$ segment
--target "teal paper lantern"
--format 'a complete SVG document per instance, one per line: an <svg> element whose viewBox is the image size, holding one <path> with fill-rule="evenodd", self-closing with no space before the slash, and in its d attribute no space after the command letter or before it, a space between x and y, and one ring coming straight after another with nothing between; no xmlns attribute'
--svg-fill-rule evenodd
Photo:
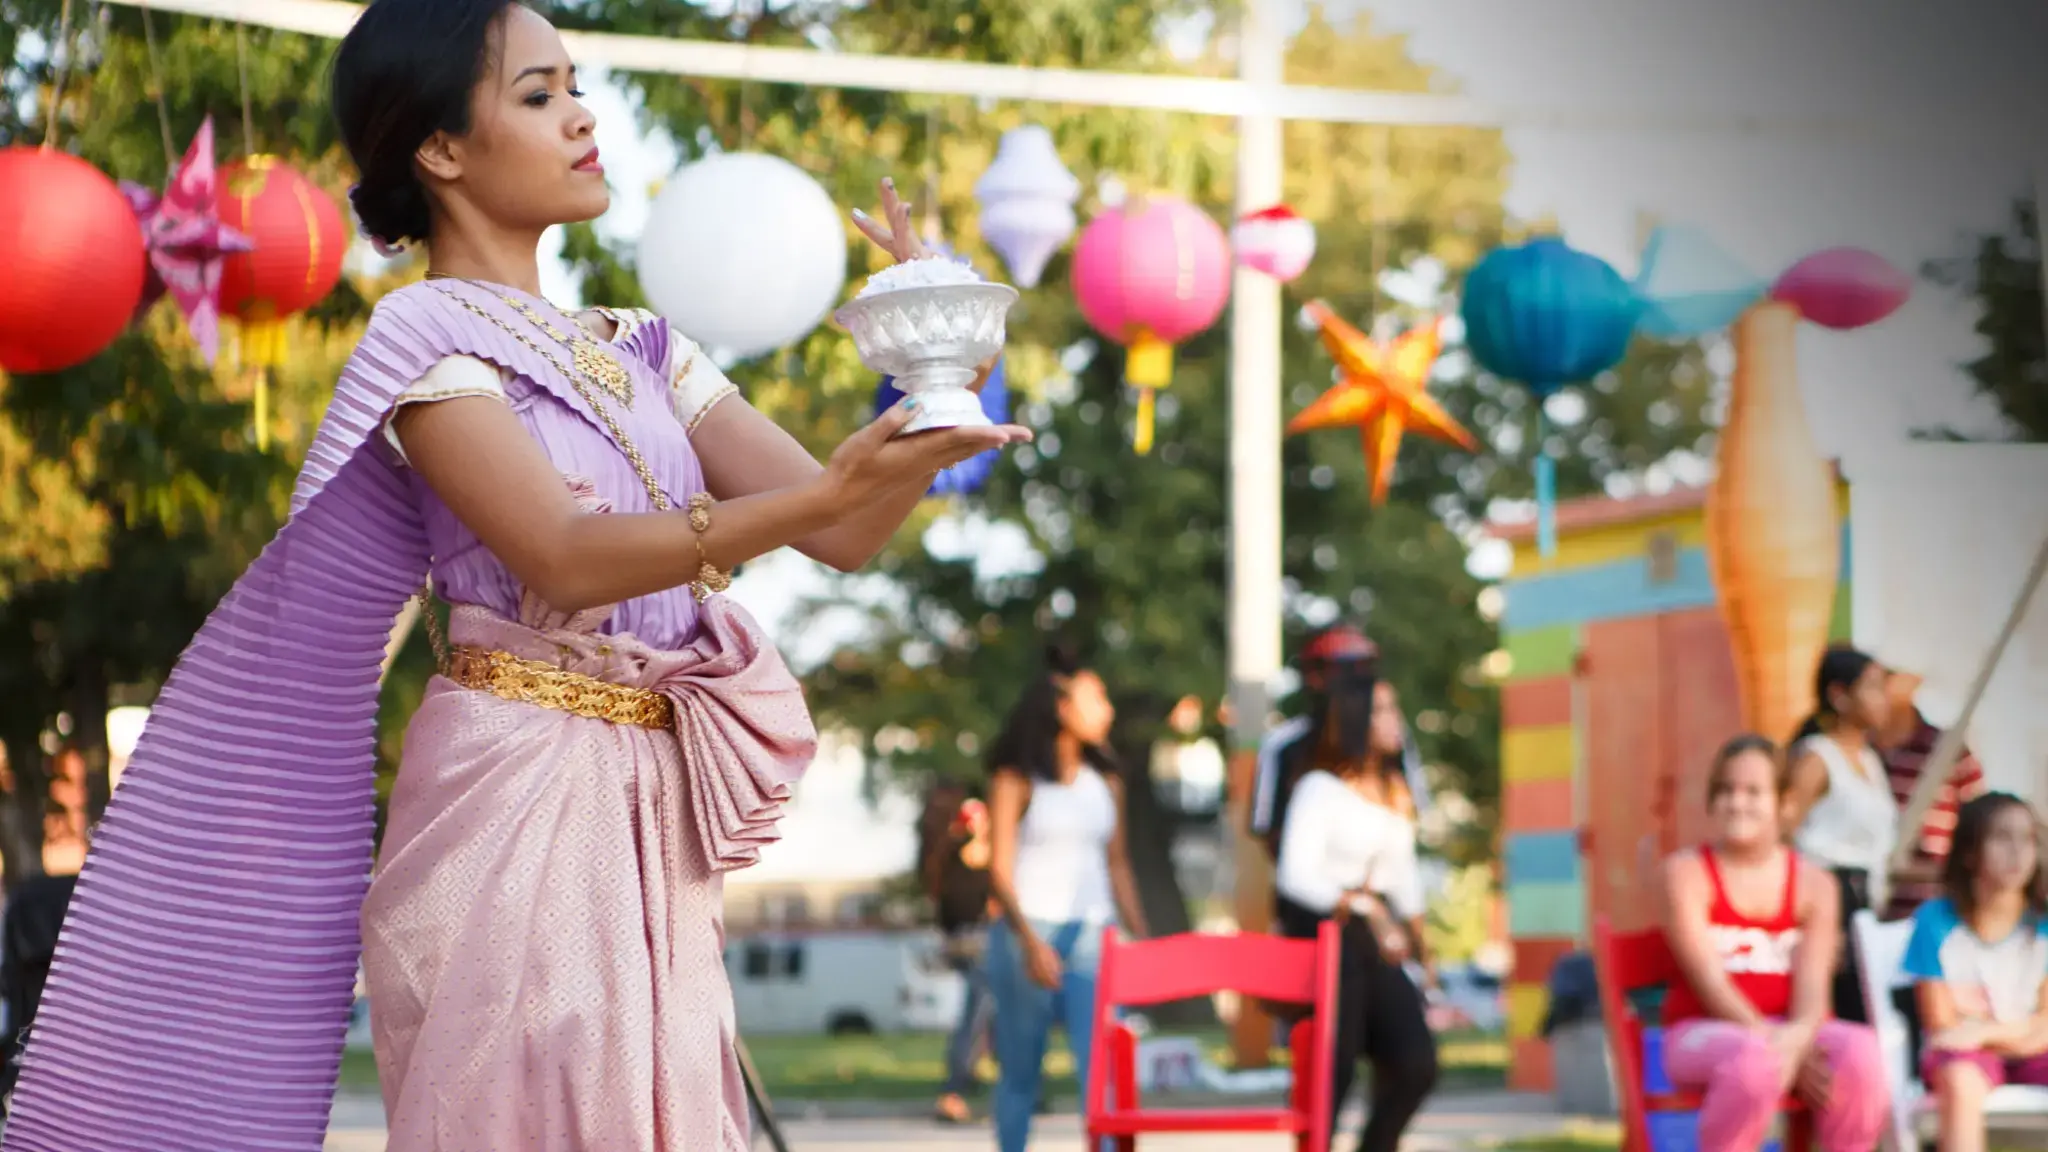
<svg viewBox="0 0 2048 1152"><path fill-rule="evenodd" d="M1545 237L1517 246L1499 248L1485 256L1466 278L1461 309L1467 346L1479 364L1497 376L1520 383L1537 398L1539 445L1548 431L1542 401L1566 385L1586 380L1617 365L1624 357L1633 336L1640 308L1629 283L1605 261L1570 247L1561 238ZM1536 460L1539 547L1546 558L1555 552L1555 462L1545 452Z"/></svg>

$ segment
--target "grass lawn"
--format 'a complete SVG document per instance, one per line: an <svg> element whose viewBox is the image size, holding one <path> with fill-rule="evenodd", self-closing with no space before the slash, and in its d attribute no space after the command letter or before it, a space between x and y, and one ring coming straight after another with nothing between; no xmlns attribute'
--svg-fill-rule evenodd
<svg viewBox="0 0 2048 1152"><path fill-rule="evenodd" d="M919 1033L887 1036L773 1036L748 1038L747 1045L772 1100L778 1101L835 1102L839 1101L914 1102L932 1099L944 1077L944 1035ZM1471 1032L1447 1034L1439 1038L1444 1091L1499 1090L1504 1085L1509 1045L1498 1035ZM378 1079L370 1052L349 1051L344 1056L340 1083L346 1091L377 1093ZM1056 1097L1076 1096L1071 1058L1056 1038L1044 1064L1050 1092ZM1228 1066L1231 1056L1227 1036L1220 1031L1194 1033L1219 1065ZM994 1065L985 1059L979 1070L984 1081L993 1081ZM1571 1147L1531 1149L1531 1152L1575 1152ZM1285 1063L1285 1050L1274 1051L1275 1062Z"/></svg>
<svg viewBox="0 0 2048 1152"><path fill-rule="evenodd" d="M934 1096L944 1076L944 1036L935 1033L860 1037L754 1037L746 1041L771 1099L814 1101L863 1100L886 1101L925 1100ZM1497 1089L1504 1085L1509 1046L1501 1036L1477 1033L1453 1033L1440 1038L1445 1091ZM1057 1096L1075 1096L1072 1059L1056 1039L1044 1062L1049 1089ZM1194 1033L1219 1065L1228 1066L1231 1056L1227 1036L1220 1031ZM993 1081L994 1067L985 1059L979 1070L984 1081ZM1274 1060L1284 1063L1285 1051L1275 1050Z"/></svg>

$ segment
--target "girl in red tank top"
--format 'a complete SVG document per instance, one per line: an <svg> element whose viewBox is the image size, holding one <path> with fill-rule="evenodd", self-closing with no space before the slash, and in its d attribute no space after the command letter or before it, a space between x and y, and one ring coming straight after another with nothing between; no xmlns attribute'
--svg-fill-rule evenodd
<svg viewBox="0 0 2048 1152"><path fill-rule="evenodd" d="M1701 846L1697 856L1710 884L1712 897L1707 916L1709 942L1729 980L1759 1014L1776 1019L1791 1015L1794 965L1803 935L1797 900L1801 862L1796 852L1783 848L1784 893L1777 909L1767 916L1754 916L1738 910L1730 899L1712 845ZM1683 1021L1710 1015L1690 985L1680 982L1667 992L1662 1018L1667 1029Z"/></svg>
<svg viewBox="0 0 2048 1152"><path fill-rule="evenodd" d="M1830 983L1840 939L1837 890L1825 873L1784 846L1779 819L1779 757L1774 744L1760 737L1743 735L1722 748L1709 775L1708 805L1714 828L1711 843L1673 857L1665 866L1666 934L1682 977L1668 989L1663 1013L1667 1073L1674 1086L1700 1092L1699 1152L1756 1152L1768 1135L1785 1093L1798 1092L1814 1110L1817 1142L1824 1152L1870 1152L1890 1114L1888 1090L1878 1041L1871 1028L1829 1019Z"/></svg>

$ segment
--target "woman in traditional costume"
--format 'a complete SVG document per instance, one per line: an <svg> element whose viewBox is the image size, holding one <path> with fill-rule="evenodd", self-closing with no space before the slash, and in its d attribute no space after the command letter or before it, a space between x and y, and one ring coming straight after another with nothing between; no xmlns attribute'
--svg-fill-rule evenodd
<svg viewBox="0 0 2048 1152"><path fill-rule="evenodd" d="M866 563L910 513L936 470L1027 436L1020 428L959 429L894 439L910 414L899 408L848 439L823 466L738 396L699 347L647 312L565 313L539 295L537 247L544 228L601 215L609 199L570 61L548 21L509 0L374 0L340 46L333 107L362 181L351 197L367 232L384 243L424 242L430 279L383 298L343 376L297 483L288 522L207 622L169 679L86 864L42 1002L4 1139L9 1152L151 1152L321 1148L361 956L393 1152L745 1152L748 1118L722 956L721 875L755 861L816 744L799 686L748 615L719 594L733 565L788 545L844 570ZM373 754L380 660L392 620L428 576L452 609L442 667L412 722L373 879ZM855 220L898 260L921 257L906 208L884 186L885 221Z"/></svg>

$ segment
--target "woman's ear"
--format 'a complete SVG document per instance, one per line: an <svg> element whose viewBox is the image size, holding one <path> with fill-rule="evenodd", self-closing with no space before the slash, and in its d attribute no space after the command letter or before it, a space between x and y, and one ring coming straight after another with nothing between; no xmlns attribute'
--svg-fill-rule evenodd
<svg viewBox="0 0 2048 1152"><path fill-rule="evenodd" d="M444 131L436 131L425 140L416 151L414 160L423 174L444 182L451 182L461 177L462 167L459 144L452 135Z"/></svg>

